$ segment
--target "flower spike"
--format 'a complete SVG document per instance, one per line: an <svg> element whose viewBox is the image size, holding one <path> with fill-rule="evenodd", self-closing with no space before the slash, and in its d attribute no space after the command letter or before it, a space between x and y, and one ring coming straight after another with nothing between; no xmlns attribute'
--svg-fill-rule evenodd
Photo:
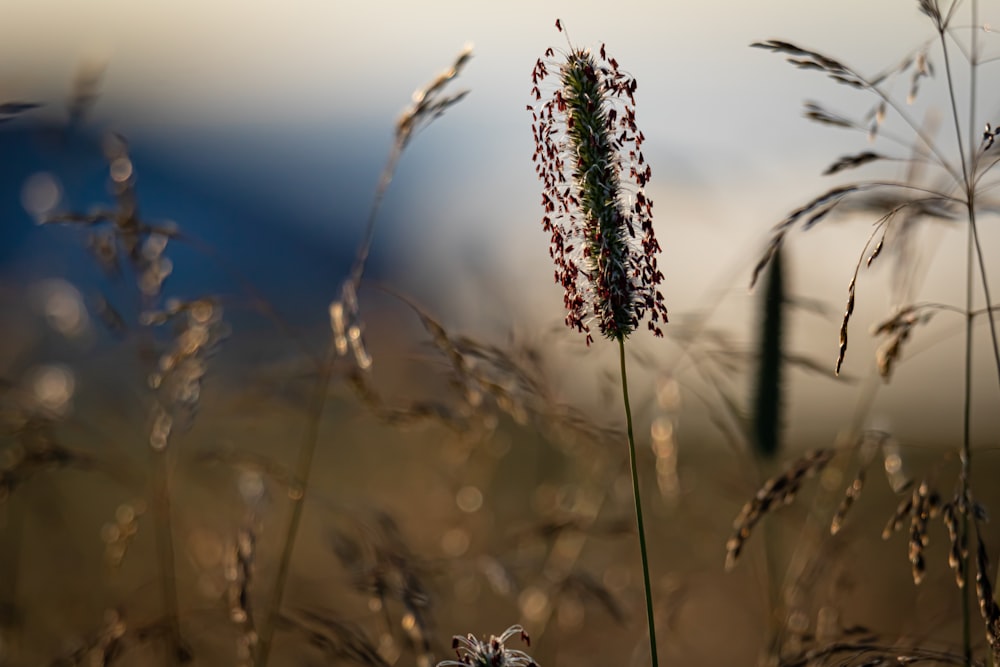
<svg viewBox="0 0 1000 667"><path fill-rule="evenodd" d="M667 309L658 285L664 280L655 257L661 251L652 227L652 200L643 193L652 173L641 151L644 135L637 129L634 96L637 86L635 79L622 71L602 44L597 57L588 50L573 48L556 62L550 60L554 52L549 48L533 69L531 93L539 104L528 107L532 111L536 171L542 183L543 227L551 236L550 255L556 264L555 279L565 289L566 325L587 335L587 343L592 342L591 324L595 319L600 333L610 339L626 339L649 313L648 329L662 337L659 322L667 323Z"/></svg>

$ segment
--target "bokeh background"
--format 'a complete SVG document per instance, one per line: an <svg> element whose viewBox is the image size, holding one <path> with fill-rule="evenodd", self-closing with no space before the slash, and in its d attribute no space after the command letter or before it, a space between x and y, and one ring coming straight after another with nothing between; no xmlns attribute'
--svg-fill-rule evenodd
<svg viewBox="0 0 1000 667"><path fill-rule="evenodd" d="M475 59L458 84L473 94L408 150L380 223L373 261L453 323L474 327L541 326L558 321L558 287L551 282L544 235L539 229L538 185L529 163L528 72L545 47L567 44L552 24L560 16L575 43L606 47L640 81L639 116L646 137L670 307L677 320L711 311L713 319L749 342L753 304L744 287L769 228L793 208L831 184L818 174L837 156L869 147L858 133L818 127L800 119L803 100L820 100L834 109L863 113L870 100L815 73L793 71L776 56L747 48L751 42L779 36L839 57L863 71L880 72L932 36L914 2L848 3L804 8L795 3L696 3L685 7L583 3L507 3L501 8L474 4L228 3L134 6L127 3L8 2L0 58L0 85L5 99L45 102L31 120L3 128L16 158L5 163L5 233L21 240L4 243L5 264L51 241L49 234L28 231L30 218L19 210L21 179L62 159L61 184L84 207L103 190L100 157L81 144L72 153L25 138L31 123L64 121L66 101L78 76L101 71L97 99L82 133L96 143L100 130L113 129L127 136L144 172L145 208L152 215L175 220L262 273L284 298L322 282L334 286L357 241L382 164L391 144L391 126L412 91L447 64L467 41L475 44ZM839 313L868 222L837 224L795 239L788 257L794 292L825 304L828 318L796 317L793 345L828 365L835 356ZM937 231L928 243L920 293L925 299L960 303L963 232ZM861 377L872 368L863 330L890 310L879 283L890 271L886 268L862 273L855 340L859 345L845 369ZM934 323L939 327L912 346L912 373L937 376L953 366L954 356L921 351L952 349L960 323ZM942 112L940 90L931 84L913 117ZM958 391L937 398L934 425L950 421ZM812 412L807 423L832 428L843 417ZM981 86L982 113L997 106L992 87ZM292 256L312 258L307 270L284 270ZM825 394L802 401L830 407ZM818 383L815 392L832 391L832 384Z"/></svg>
<svg viewBox="0 0 1000 667"><path fill-rule="evenodd" d="M296 405L264 406L273 396L262 390L255 403L235 390L274 381L295 384L305 349L323 350L328 308L350 266L392 139L393 124L414 90L451 62L467 42L475 56L454 86L471 94L414 139L404 155L380 215L361 303L380 388L399 400L446 390L426 352L428 336L409 307L379 288L399 291L451 331L519 354L526 367L543 372L553 396L604 424L617 420L611 346L584 347L582 338L561 329L560 288L553 284L531 155L529 72L546 47L567 48L554 20L560 17L574 45L601 45L638 79L638 123L645 135L671 324L664 341L636 335L634 381L646 444L667 441L677 479L649 474L660 483L661 544L689 539L659 584L677 600L677 637L702 629L675 650L692 664L718 664L719 657L753 662L760 647L760 568L728 581L720 574L730 519L759 481L733 447L734 412L748 409L760 299L746 288L773 223L834 183L820 173L839 156L871 147L862 133L816 126L801 118L803 100L862 115L872 100L815 72L799 72L749 43L778 37L833 55L866 73L881 72L934 35L913 1L620 3L574 2L198 2L148 3L9 0L0 10L0 101L36 102L42 106L0 125L0 298L3 304L0 374L13 377L55 357L76 372L77 414L88 404L104 429L144 429L140 361L102 334L68 345L47 334L37 302L44 279L66 278L87 298L107 284L75 233L34 223L28 186L53 186L57 209L84 210L110 199L100 140L109 129L128 138L143 213L153 220L171 220L212 247L233 272L189 249L174 249L170 294L244 294L236 271L301 335L294 341L265 318L233 308L233 335L206 385L206 402L191 438L239 444L248 430L279 436L295 422ZM789 308L787 352L810 363L790 366L786 377L784 445L789 456L802 449L833 445L851 427L886 429L918 461L955 446L961 435L963 322L945 313L915 333L890 385L876 378L870 326L891 312L894 278L902 275L910 297L962 305L964 298L965 227L939 222L919 230L916 252L861 271L850 348L841 380L832 377L847 286L873 221L863 214L834 218L786 243ZM468 530L465 548L455 547L455 518L432 510L466 488L493 489L485 480L465 485L435 476L434 429L402 440L341 391L326 423L346 423L350 454L320 460L320 474L337 503L363 502L390 508L426 551L455 556L472 549L488 553L506 522L557 503L558 477L576 469L559 456L531 453L538 435L522 424L502 422L497 468L505 473L495 517ZM973 442L989 456L1000 422L986 326L978 327L976 337ZM938 74L922 91L911 113L951 146L939 57L932 57ZM712 645L702 621L714 616L741 628L730 652ZM84 117L70 121L66 101L89 76L96 98ZM980 92L981 120L1000 121L1000 97L985 83ZM116 492L72 522L99 525ZM304 551L321 553L325 523L316 518ZM578 650L543 648L543 655L559 661L595 649L586 642ZM620 593L612 549L596 556ZM1000 241L992 218L980 228L987 249ZM898 599L911 600L902 553ZM500 631L499 627L440 628L439 634ZM1000 54L995 32L982 36L986 56ZM482 600L463 589L455 613ZM113 597L99 581L75 592ZM235 510L229 507L211 527L221 535ZM490 622L515 622L498 601ZM470 452L446 459L457 477ZM194 509L202 497L193 489L177 503ZM606 648L611 656L633 647L619 637ZM505 457L531 456L528 474ZM189 526L191 535L211 541L208 527ZM891 164L882 174L901 178L907 167ZM906 130L891 116L882 135ZM996 253L986 251L990 276L997 272ZM49 636L32 625L34 647ZM586 626L566 621L567 638ZM859 545L870 558L883 544ZM61 621L74 628L86 625L76 616ZM533 598L518 599L522 619ZM740 359L732 373L719 359ZM637 635L635 615L623 636ZM853 609L877 609L861 598ZM911 623L922 632L932 617ZM906 79L893 90L905 97Z"/></svg>

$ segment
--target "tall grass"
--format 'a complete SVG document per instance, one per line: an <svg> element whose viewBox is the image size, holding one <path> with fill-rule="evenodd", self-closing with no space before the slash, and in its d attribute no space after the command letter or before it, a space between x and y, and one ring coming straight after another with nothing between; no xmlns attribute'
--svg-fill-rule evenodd
<svg viewBox="0 0 1000 667"><path fill-rule="evenodd" d="M664 277L656 265L660 248L652 228L652 201L643 192L652 172L642 153L643 134L637 128L635 118L635 79L624 73L602 44L598 55L569 44L570 51L557 62L547 61L555 55L551 47L532 71L532 91L539 106L532 109L536 171L543 184L543 229L551 234L550 254L556 265L556 282L563 286L567 326L585 334L588 346L593 340L590 330L593 321L603 336L617 342L634 505L642 569L651 662L656 667L658 659L650 570L626 367L625 341L647 315L649 329L662 338L658 322L667 322L667 311L659 286ZM548 83L550 66L555 83ZM562 32L560 20L555 25Z"/></svg>
<svg viewBox="0 0 1000 667"><path fill-rule="evenodd" d="M314 336L288 325L245 277L185 229L145 218L137 170L124 139L111 134L104 149L113 204L84 212L75 205L44 220L77 231L110 280L94 297L59 282L55 301L88 313L119 340L110 365L139 369L141 377L99 410L104 358L63 363L61 343L32 349L0 374L0 664L431 665L454 650L440 665L533 667L536 657L510 645L518 638L549 662L678 663L755 662L758 650L774 665L984 664L1000 660L1000 609L994 599L985 505L990 470L973 438L974 327L987 320L998 381L1000 362L981 227L995 212L996 129L981 112L978 89L988 66L978 3L917 1L932 30L900 63L871 75L815 50L777 39L755 43L870 99L869 112L854 118L809 101L808 119L874 141L830 162L829 176L902 164L907 175L839 183L795 209L774 228L751 279L767 276L759 345L747 349L702 319L673 322L651 353L629 342L644 320L656 337L667 322L643 141L636 122L636 83L604 49L549 49L533 69L535 162L557 284L563 288L566 324L579 334L579 352L605 338L616 343L616 373L600 374L592 357L572 363L620 417L575 402L554 356L558 333L512 331L504 343L463 334L401 286L370 284L366 270L383 202L414 135L465 97L448 91L471 57L469 49L417 93L397 122L354 257ZM786 371L814 365L791 354L783 320L795 309L787 282L792 230L818 228L841 212L870 215L875 225L849 275L834 374L843 370L867 268L911 251L919 225L933 221L967 228L962 305L902 298L873 332L882 340L848 434L836 443L807 449L782 440ZM904 460L893 434L867 425L874 387L889 384L927 321L960 317L965 341L963 361L946 383L962 394L962 435L942 460ZM237 294L174 295L170 255L184 249L213 264L237 286ZM681 396L705 409L731 450L686 441L678 451L672 418ZM269 321L296 359L270 368L252 331L232 331L223 318L244 308ZM941 137L918 119L908 102L923 98L935 76L952 127ZM717 562L733 492L749 480L761 487L737 515L723 569ZM873 627L864 623L887 608L897 570L924 588ZM763 521L770 521L765 575L744 562ZM883 559L873 515L885 540L904 532L904 555ZM928 633L906 628L913 601L940 628ZM396 370L381 356L416 337L421 343ZM33 113L36 104L0 104L0 123ZM888 475L883 518L872 497L879 465ZM754 618L753 592L763 589L771 619ZM660 376L652 405L644 376L637 367ZM781 526L770 515L785 507L798 521ZM927 590L945 578L949 603ZM686 367L662 352L679 348ZM851 605L843 589L864 589ZM123 444L142 440L142 457Z"/></svg>
<svg viewBox="0 0 1000 667"><path fill-rule="evenodd" d="M441 115L465 96L466 92L451 94L445 93L445 87L456 78L471 57L471 47L466 47L451 66L424 87L414 92L412 105L404 112L396 123L395 138L390 155L382 173L373 201L363 237L349 276L342 286L340 299L331 302L330 313L332 336L307 413L309 424L294 472L296 478L292 512L284 540L273 591L255 662L264 667L269 661L273 634L280 618L282 602L309 484L315 451L319 441L319 429L335 359L350 352L359 371L367 371L372 362L364 347L357 296L374 236L376 219L383 199L391 182L399 160L415 132Z"/></svg>
<svg viewBox="0 0 1000 667"><path fill-rule="evenodd" d="M835 174L890 160L926 169L932 186L910 179L855 180L829 189L793 211L775 227L770 242L755 269L752 282L778 254L792 228L811 229L841 210L864 211L876 220L849 282L847 303L840 330L840 346L834 370L839 374L845 359L861 269L896 251L899 257L919 223L928 220L964 221L967 229L965 300L963 307L927 302L897 302L888 317L874 328L875 335L884 338L875 360L878 372L887 382L903 355L904 346L922 325L939 313L958 314L964 319L965 349L959 382L963 397L962 432L957 454L960 462L954 496L945 502L928 479L910 483L901 503L886 529L886 536L910 520L909 559L915 584L924 580L928 520L942 516L951 541L950 565L955 572L962 620L957 653L965 664L974 663L970 597L972 566L976 565L977 590L991 656L995 662L1000 646L995 609L984 558L971 563L970 542L977 540L979 553L986 553L978 531L970 528L982 514L972 490L973 331L977 318L986 317L996 375L1000 383L1000 352L979 225L983 211L989 211L987 191L994 185L989 176L997 161L992 155L994 131L978 106L978 82L983 64L981 35L988 34L979 21L977 1L966 2L968 23L960 24L963 3L921 0L915 5L932 25L934 37L907 54L899 64L870 76L824 53L774 38L752 46L783 54L795 67L821 72L837 83L858 89L872 100L869 112L858 118L836 112L812 101L806 104L806 117L821 124L861 132L874 142L902 144L904 140L891 131L882 139L884 125L892 123L909 133L910 155L868 149L839 157L823 173ZM729 544L729 564L733 563L760 515L792 499L804 476L817 473L833 457L833 450L822 450L792 465L787 472L768 481L736 520L736 532ZM953 133L939 138L913 117L908 107L917 99L923 81L934 74L933 59L938 58L943 65L945 107L949 110ZM830 530L839 532L846 514L864 487L864 466L849 486ZM957 83L955 56L963 58L968 71L965 91ZM904 100L893 95L895 79L909 77L908 92ZM848 449L855 452L869 438L854 432ZM975 298L979 288L987 306L978 309Z"/></svg>

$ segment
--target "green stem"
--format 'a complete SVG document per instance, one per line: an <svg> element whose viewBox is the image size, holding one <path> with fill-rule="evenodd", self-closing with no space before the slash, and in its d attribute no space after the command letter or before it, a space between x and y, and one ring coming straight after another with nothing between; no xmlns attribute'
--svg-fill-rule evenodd
<svg viewBox="0 0 1000 667"><path fill-rule="evenodd" d="M628 390L625 357L624 339L620 336L616 338L619 344L619 353L623 396L626 418L632 483L639 542L641 556L651 657L653 667L658 667L658 660L656 644L655 627L646 542L638 476L632 419Z"/></svg>

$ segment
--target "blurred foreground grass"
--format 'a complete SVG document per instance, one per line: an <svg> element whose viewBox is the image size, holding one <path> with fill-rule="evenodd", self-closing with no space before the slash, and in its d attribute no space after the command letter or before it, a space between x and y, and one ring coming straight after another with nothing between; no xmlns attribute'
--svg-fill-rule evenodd
<svg viewBox="0 0 1000 667"><path fill-rule="evenodd" d="M352 390L350 372L337 376L321 420L313 480L283 608L320 634L285 628L277 633L274 664L320 664L345 637L323 644L322 618L346 624L389 664L421 664L448 656L451 634L488 634L520 621L533 637L532 654L542 665L642 663L642 590L624 448L600 409L583 409L573 430L539 427L537 419L568 423L559 377L544 377L545 346L530 355L497 346L548 383L525 413L481 395L478 416L464 432L432 416L401 427L385 406L455 406L469 399L456 390L444 362L401 307L367 312L369 345L376 362L369 381L384 403L375 408ZM750 459L728 448L720 435L675 433L675 485L663 485L649 437L640 438L640 465L649 499L650 556L664 660L682 665L755 664L765 642L769 599L763 540L769 538L779 573L792 572L797 583L786 590L789 631L832 636L860 625L882 636L950 646L958 632L957 594L946 563L948 538L940 524L931 527L927 579L917 587L910 578L905 534L883 542L879 533L898 502L876 469L841 533L829 536L829 519L854 471L839 459L802 491L803 499L765 519L769 529L754 536L733 573L722 569L732 520L762 479ZM58 362L73 373L72 411L52 422L45 436L89 462L83 466L47 462L10 489L0 508L0 555L4 665L71 664L74 652L93 643L113 611L128 630L114 664L145 664L163 648L155 633L163 615L148 497L148 403L138 346L127 341L80 349L44 333L46 326L19 297L2 300L6 332L0 373L8 383L5 406L34 367ZM288 515L289 476L308 417L304 407L316 370L295 345L263 326L235 332L212 361L195 422L172 443L171 496L181 631L198 665L235 664L241 625L232 619L233 558L243 529L256 539L248 608L264 608ZM951 462L936 449L910 449L903 445L902 463L919 475L929 465L946 480ZM138 513L119 566L108 561L116 526ZM8 471L25 441L7 426L0 444ZM985 451L977 459L976 476L986 481L998 472L996 457ZM995 507L1000 489L983 482L977 501ZM645 410L638 432L649 434L651 411ZM303 337L321 347L325 330ZM347 662L375 661L347 651ZM831 443L796 443L796 451ZM4 294L23 295L29 290L8 288Z"/></svg>

